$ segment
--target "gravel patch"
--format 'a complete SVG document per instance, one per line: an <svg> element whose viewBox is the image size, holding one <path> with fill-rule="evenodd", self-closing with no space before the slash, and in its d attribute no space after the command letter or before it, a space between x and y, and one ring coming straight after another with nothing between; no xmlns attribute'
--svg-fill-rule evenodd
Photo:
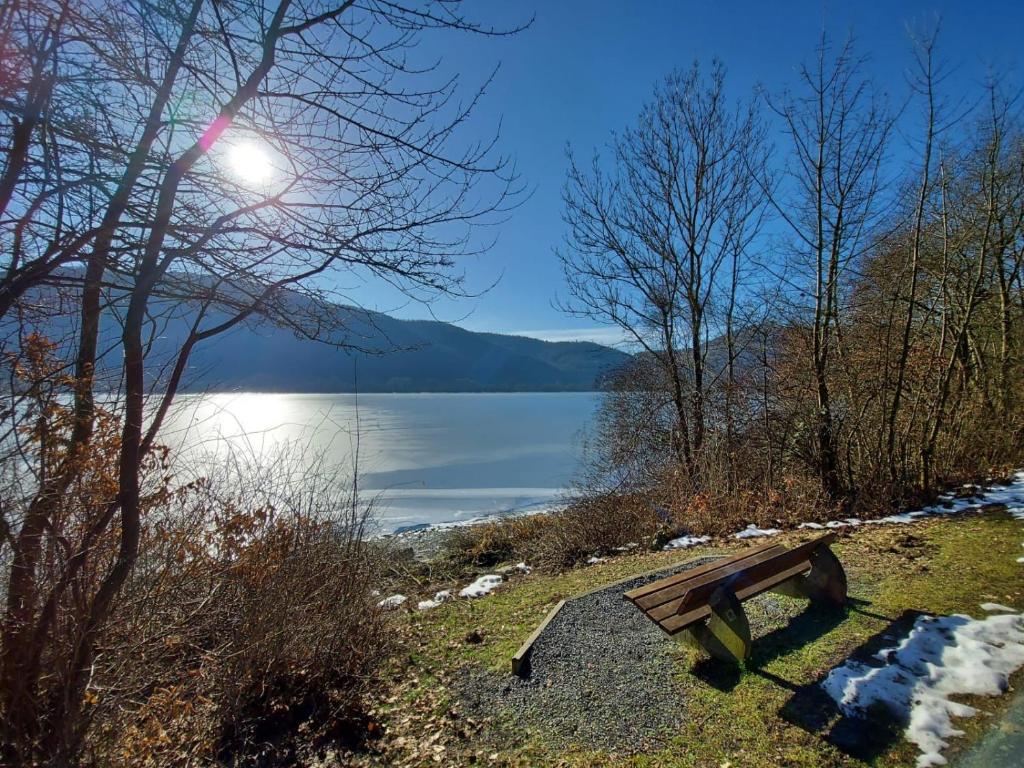
<svg viewBox="0 0 1024 768"><path fill-rule="evenodd" d="M670 574L692 568L716 558L703 558L615 585L567 602L532 648L529 679L472 669L464 670L458 690L467 714L507 721L516 729L543 730L549 742L631 754L655 749L677 733L684 711L684 701L670 654L676 643L622 596L625 591Z"/></svg>

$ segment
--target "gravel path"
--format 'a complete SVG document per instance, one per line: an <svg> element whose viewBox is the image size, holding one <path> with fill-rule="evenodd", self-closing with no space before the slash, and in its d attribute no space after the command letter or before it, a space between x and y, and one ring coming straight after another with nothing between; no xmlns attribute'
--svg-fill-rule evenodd
<svg viewBox="0 0 1024 768"><path fill-rule="evenodd" d="M464 707L471 715L506 720L517 730L523 728L545 732L549 742L626 753L644 752L660 745L678 731L684 704L670 656L675 643L622 596L623 592L650 581L699 565L715 558L702 558L658 573L636 578L568 602L535 643L531 657L530 679L466 669L460 687Z"/></svg>

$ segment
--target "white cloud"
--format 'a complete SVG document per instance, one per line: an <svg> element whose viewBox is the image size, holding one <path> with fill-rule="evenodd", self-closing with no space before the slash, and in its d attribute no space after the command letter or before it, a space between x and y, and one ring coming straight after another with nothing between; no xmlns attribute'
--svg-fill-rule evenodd
<svg viewBox="0 0 1024 768"><path fill-rule="evenodd" d="M589 328L553 329L508 331L510 335L529 337L551 342L586 341L614 347L622 347L627 341L621 329L613 327L595 327Z"/></svg>

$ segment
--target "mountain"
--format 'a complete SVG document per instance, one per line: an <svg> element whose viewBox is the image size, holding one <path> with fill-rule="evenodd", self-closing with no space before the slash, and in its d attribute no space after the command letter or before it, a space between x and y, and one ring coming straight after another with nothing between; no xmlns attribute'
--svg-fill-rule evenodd
<svg viewBox="0 0 1024 768"><path fill-rule="evenodd" d="M336 308L350 315L346 321L347 338L365 352L348 351L296 336L292 331L264 324L254 328L241 328L196 346L183 390L243 390L309 392L418 392L581 391L597 389L606 373L630 358L625 353L590 342L548 342L525 337L473 332L445 322L399 320L383 314L348 308Z"/></svg>
<svg viewBox="0 0 1024 768"><path fill-rule="evenodd" d="M598 389L609 372L630 359L628 354L590 342L548 342L526 337L474 332L440 321L400 320L378 312L328 302L285 290L275 303L277 317L338 344L325 343L264 320L249 321L195 346L179 391L374 392L487 392L588 391ZM165 294L150 301L148 369L156 376L174 359L194 320L195 307ZM31 294L27 303L38 308L38 319L29 323L49 339L57 340L77 337L77 294L81 284L81 271L61 271L61 287L44 287ZM116 377L120 368L120 320L127 306L123 288L107 291L108 309L101 320L100 348L107 351L98 362L98 369ZM201 326L214 327L228 318L227 310L210 308ZM0 334L14 339L16 317L0 321Z"/></svg>

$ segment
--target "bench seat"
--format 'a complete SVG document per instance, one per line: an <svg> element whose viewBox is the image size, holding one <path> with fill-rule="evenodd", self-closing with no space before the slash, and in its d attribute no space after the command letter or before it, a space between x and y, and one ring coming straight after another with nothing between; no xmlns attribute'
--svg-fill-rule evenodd
<svg viewBox="0 0 1024 768"><path fill-rule="evenodd" d="M650 583L624 593L624 597L631 601L664 631L671 636L690 629L703 647L714 655L736 661L746 658L750 649L749 625L740 605L742 601L769 591L808 598L813 601L842 605L846 597L846 578L841 566L829 548L836 535L831 532L790 549L777 544L767 543L731 557L721 559ZM723 650L723 643L732 647Z"/></svg>

